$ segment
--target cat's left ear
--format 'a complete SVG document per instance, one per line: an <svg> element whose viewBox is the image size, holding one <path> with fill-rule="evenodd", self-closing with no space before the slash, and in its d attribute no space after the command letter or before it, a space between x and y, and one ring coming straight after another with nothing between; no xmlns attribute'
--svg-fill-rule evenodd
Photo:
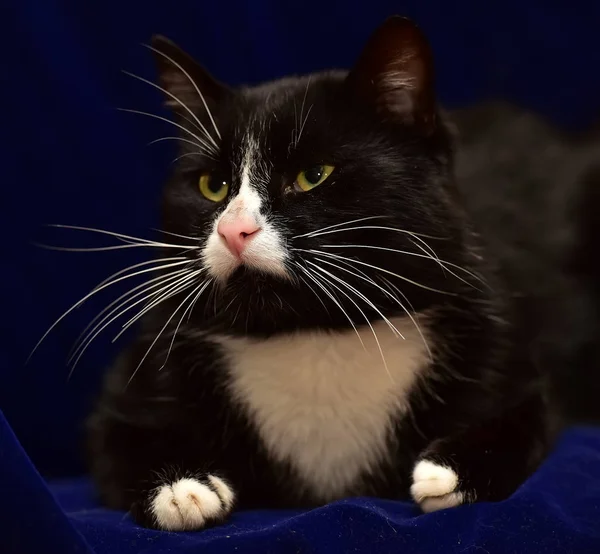
<svg viewBox="0 0 600 554"><path fill-rule="evenodd" d="M361 99L369 104L385 119L413 125L426 134L432 131L435 125L436 108L435 103L433 57L429 44L421 30L412 21L403 17L395 16L386 20L371 36L348 77L348 84Z"/></svg>
<svg viewBox="0 0 600 554"><path fill-rule="evenodd" d="M195 112L202 111L219 102L230 93L230 89L218 81L205 69L188 54L166 37L156 34L152 39L151 46L158 71L158 75L161 86L169 94L165 94L165 104L176 112L187 116L186 111L182 104Z"/></svg>

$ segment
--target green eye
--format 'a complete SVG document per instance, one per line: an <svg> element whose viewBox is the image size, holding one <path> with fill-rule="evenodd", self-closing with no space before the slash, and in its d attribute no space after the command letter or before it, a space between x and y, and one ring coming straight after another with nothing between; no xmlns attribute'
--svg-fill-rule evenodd
<svg viewBox="0 0 600 554"><path fill-rule="evenodd" d="M315 165L299 173L294 183L294 187L298 190L306 192L323 183L334 170L334 166L330 165Z"/></svg>
<svg viewBox="0 0 600 554"><path fill-rule="evenodd" d="M199 188L204 197L214 202L220 202L226 197L229 189L229 185L223 178L216 178L207 173L205 173L200 176L199 183Z"/></svg>

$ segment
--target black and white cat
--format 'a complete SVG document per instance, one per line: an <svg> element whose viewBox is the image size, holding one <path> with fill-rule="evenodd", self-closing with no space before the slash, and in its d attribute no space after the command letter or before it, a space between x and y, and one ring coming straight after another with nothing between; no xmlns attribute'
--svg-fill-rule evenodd
<svg viewBox="0 0 600 554"><path fill-rule="evenodd" d="M495 243L476 233L464 192L457 184L454 132L435 102L432 55L422 32L406 18L393 17L372 35L353 69L287 78L253 87L231 89L215 81L196 62L163 37L153 42L163 89L180 125L182 153L164 192L164 242L181 246L184 265L164 275L166 290L146 316L140 336L109 373L101 399L88 424L92 471L102 500L111 507L130 511L140 524L166 530L195 530L223 521L234 508L309 507L350 496L368 495L397 499L412 498L427 512L476 501L505 499L536 468L548 448L552 434L544 377L530 352L531 317L524 317L504 256L493 251Z"/></svg>

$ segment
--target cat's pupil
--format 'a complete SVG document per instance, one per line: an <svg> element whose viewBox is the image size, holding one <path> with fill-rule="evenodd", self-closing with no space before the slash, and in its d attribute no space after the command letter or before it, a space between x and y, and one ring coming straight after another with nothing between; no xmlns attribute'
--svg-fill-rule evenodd
<svg viewBox="0 0 600 554"><path fill-rule="evenodd" d="M324 167L322 165L318 165L310 168L304 172L304 176L307 181L311 184L317 184L323 176L324 171Z"/></svg>
<svg viewBox="0 0 600 554"><path fill-rule="evenodd" d="M214 179L210 179L208 187L210 191L216 194L220 192L223 187L227 185L224 179L220 178L212 178Z"/></svg>

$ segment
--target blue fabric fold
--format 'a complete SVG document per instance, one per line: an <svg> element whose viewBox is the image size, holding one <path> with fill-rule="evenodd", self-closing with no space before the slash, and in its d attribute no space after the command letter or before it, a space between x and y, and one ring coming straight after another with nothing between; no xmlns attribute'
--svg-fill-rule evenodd
<svg viewBox="0 0 600 554"><path fill-rule="evenodd" d="M91 482L85 477L44 481L26 456L3 416L0 420L0 530L0 551L4 554L52 553L63 554L151 554L176 553L229 554L251 552L276 554L301 553L331 554L340 553L486 553L600 553L600 429L574 428L565 433L548 459L509 499L498 503L482 503L422 515L412 503L368 498L348 499L308 511L256 511L235 513L226 524L199 532L173 533L150 530L137 526L126 513L108 510L98 505Z"/></svg>
<svg viewBox="0 0 600 554"><path fill-rule="evenodd" d="M76 522L69 517L57 500L22 448L4 416L0 410L0 552L25 554L34 553L88 554L94 552L77 529Z"/></svg>

